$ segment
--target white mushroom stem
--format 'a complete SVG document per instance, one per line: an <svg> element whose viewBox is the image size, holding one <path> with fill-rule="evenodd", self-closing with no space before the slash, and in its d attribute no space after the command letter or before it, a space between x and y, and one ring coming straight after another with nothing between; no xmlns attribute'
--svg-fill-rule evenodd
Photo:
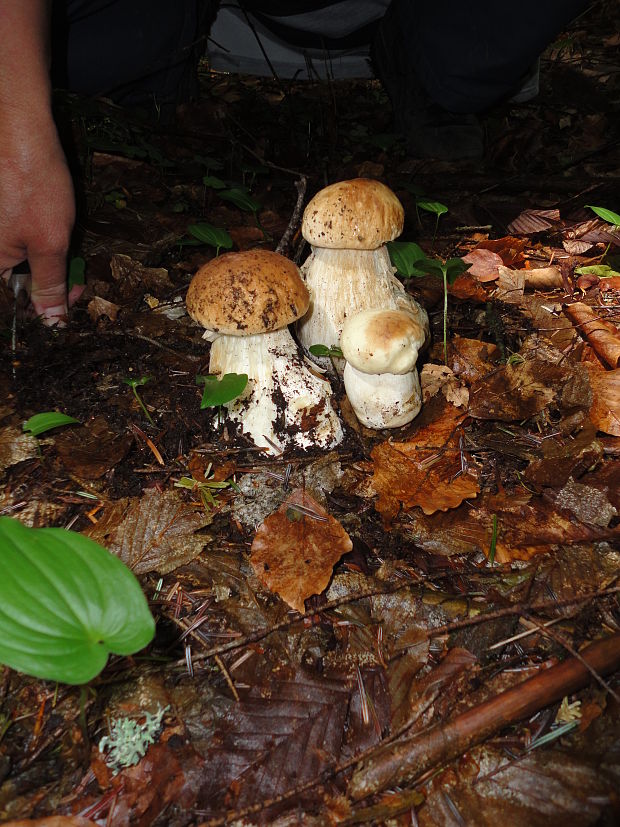
<svg viewBox="0 0 620 827"><path fill-rule="evenodd" d="M332 389L328 382L315 374L307 367L287 327L276 331L244 336L221 335L212 342L210 360L210 372L222 375L229 373L248 374L249 380L243 395L226 405L230 418L240 423L244 432L260 447L265 447L272 454L289 446L331 448L339 443L343 436L341 425L331 402Z"/></svg>
<svg viewBox="0 0 620 827"><path fill-rule="evenodd" d="M401 375L388 373L375 374L363 373L347 362L343 377L347 396L359 421L368 428L377 429L401 427L414 419L421 409L421 392L417 370Z"/></svg>
<svg viewBox="0 0 620 827"><path fill-rule="evenodd" d="M429 328L427 312L405 291L403 285L395 276L387 247L383 245L375 250L356 250L313 247L312 252L301 269L310 294L310 306L308 312L297 322L297 330L300 342L307 351L311 345L322 344L331 347L339 342L345 319L363 310L379 308L405 310L415 316L427 333Z"/></svg>

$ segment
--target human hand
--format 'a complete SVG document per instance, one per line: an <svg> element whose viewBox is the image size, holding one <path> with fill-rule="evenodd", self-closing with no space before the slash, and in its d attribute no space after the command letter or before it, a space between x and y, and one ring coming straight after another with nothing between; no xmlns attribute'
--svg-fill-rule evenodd
<svg viewBox="0 0 620 827"><path fill-rule="evenodd" d="M34 310L46 324L64 323L67 315L66 260L75 214L74 194L71 176L53 123L38 131L32 124L20 134L13 130L0 130L0 276L9 277L14 266L27 258L32 276L31 300Z"/></svg>

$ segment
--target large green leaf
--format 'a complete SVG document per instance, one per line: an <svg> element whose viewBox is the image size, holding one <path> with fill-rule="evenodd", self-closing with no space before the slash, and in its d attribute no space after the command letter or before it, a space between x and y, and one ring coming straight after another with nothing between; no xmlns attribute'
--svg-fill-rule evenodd
<svg viewBox="0 0 620 827"><path fill-rule="evenodd" d="M225 190L221 190L217 193L222 199L230 202L239 208L248 212L257 213L261 206L260 202L256 201L245 188L237 187Z"/></svg>
<svg viewBox="0 0 620 827"><path fill-rule="evenodd" d="M605 221L615 226L616 227L620 226L620 215L609 209L601 207L589 205L585 206L590 209L597 215Z"/></svg>
<svg viewBox="0 0 620 827"><path fill-rule="evenodd" d="M189 233L200 242L208 244L217 248L221 248L230 249L233 245L232 239L226 230L217 227L207 222L199 222L201 223L189 225L188 229Z"/></svg>
<svg viewBox="0 0 620 827"><path fill-rule="evenodd" d="M401 276L408 278L419 274L417 270L416 265L426 261L426 255L419 245L413 242L406 242L392 241L387 244L389 254L392 262Z"/></svg>
<svg viewBox="0 0 620 827"><path fill-rule="evenodd" d="M200 407L204 409L208 407L219 407L236 398L244 391L248 383L248 375L244 374L228 373L219 378L213 375L200 375L195 378L197 383L204 382L205 385Z"/></svg>
<svg viewBox="0 0 620 827"><path fill-rule="evenodd" d="M57 528L31 529L12 518L0 517L0 563L2 570L0 581L0 661L14 669L39 678L71 684L85 683L97 675L105 666L109 653L129 655L145 647L154 635L154 621L137 579L120 560L93 541L77 533Z"/></svg>
<svg viewBox="0 0 620 827"><path fill-rule="evenodd" d="M57 411L36 414L30 417L27 421L23 423L23 430L37 436L49 430L65 425L79 423L75 418Z"/></svg>

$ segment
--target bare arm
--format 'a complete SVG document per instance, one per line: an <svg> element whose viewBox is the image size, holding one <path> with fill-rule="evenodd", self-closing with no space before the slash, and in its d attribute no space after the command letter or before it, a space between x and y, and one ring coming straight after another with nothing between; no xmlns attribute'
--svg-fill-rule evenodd
<svg viewBox="0 0 620 827"><path fill-rule="evenodd" d="M66 276L66 258L74 217L74 198L71 178L52 116L49 71L49 19L51 3L46 0L2 0L0 19L0 275L8 275L14 265L27 258L32 274L32 302L35 309L50 324L63 319L67 311Z"/></svg>

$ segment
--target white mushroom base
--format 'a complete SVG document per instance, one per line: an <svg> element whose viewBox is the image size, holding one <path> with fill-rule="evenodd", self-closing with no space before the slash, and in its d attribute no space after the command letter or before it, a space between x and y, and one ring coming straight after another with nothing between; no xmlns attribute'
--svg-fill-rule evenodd
<svg viewBox="0 0 620 827"><path fill-rule="evenodd" d="M412 421L422 408L421 391L417 371L399 375L390 373L376 374L363 373L347 363L344 370L343 378L347 396L359 421L368 428L377 429L400 427Z"/></svg>
<svg viewBox="0 0 620 827"><path fill-rule="evenodd" d="M247 374L249 379L247 387L241 396L226 405L229 417L240 424L257 446L266 448L268 453L274 454L289 447L329 449L340 443L343 437L342 427L331 402L332 390L329 383L312 372L305 363L288 329L284 328L273 332L244 336L219 336L212 342L210 360L210 373L223 375L227 373Z"/></svg>

